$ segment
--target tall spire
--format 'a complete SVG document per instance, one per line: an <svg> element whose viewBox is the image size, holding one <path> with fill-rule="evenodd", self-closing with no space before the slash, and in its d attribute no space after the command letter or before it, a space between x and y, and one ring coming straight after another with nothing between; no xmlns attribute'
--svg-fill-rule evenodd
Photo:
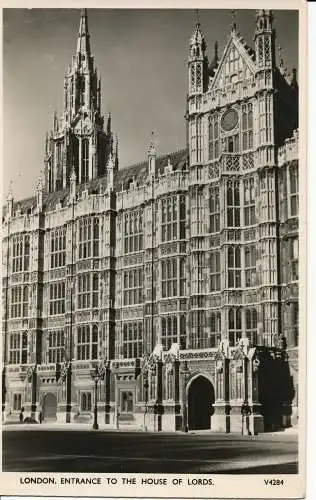
<svg viewBox="0 0 316 500"><path fill-rule="evenodd" d="M232 32L236 32L237 28L236 19L236 12L235 10L231 10L232 19L232 23L231 28Z"/></svg>
<svg viewBox="0 0 316 500"><path fill-rule="evenodd" d="M87 9L83 8L85 9L81 9L81 13L79 30L77 42L77 55L83 56L87 55L89 59L91 55L90 41L90 37L88 29Z"/></svg>

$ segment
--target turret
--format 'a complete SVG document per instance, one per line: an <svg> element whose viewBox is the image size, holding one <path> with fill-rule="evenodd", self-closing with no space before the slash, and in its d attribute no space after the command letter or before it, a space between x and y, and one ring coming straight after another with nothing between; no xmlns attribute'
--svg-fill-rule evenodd
<svg viewBox="0 0 316 500"><path fill-rule="evenodd" d="M154 142L154 133L152 132L151 140L149 145L148 152L148 172L149 176L154 177L156 173L156 150Z"/></svg>
<svg viewBox="0 0 316 500"><path fill-rule="evenodd" d="M76 175L75 170L73 167L70 177L70 199L74 201L76 197Z"/></svg>
<svg viewBox="0 0 316 500"><path fill-rule="evenodd" d="M200 24L198 21L190 41L189 58L188 64L189 70L189 94L199 94L203 92L207 86L208 82L205 81L206 77L206 72L208 65L207 58L205 52L206 48L206 44L200 28Z"/></svg>
<svg viewBox="0 0 316 500"><path fill-rule="evenodd" d="M273 28L273 15L271 10L261 9L257 11L256 22L256 29L254 38L255 44L256 63L258 71L265 69L271 69L275 67L275 32Z"/></svg>
<svg viewBox="0 0 316 500"><path fill-rule="evenodd" d="M37 186L37 209L40 213L42 211L43 205L43 187L42 180L40 179Z"/></svg>
<svg viewBox="0 0 316 500"><path fill-rule="evenodd" d="M9 192L7 198L7 214L8 218L11 218L13 214L13 196L11 186L10 184Z"/></svg>
<svg viewBox="0 0 316 500"><path fill-rule="evenodd" d="M114 182L114 170L115 164L113 158L112 153L110 153L107 164L107 187L109 190L113 190Z"/></svg>

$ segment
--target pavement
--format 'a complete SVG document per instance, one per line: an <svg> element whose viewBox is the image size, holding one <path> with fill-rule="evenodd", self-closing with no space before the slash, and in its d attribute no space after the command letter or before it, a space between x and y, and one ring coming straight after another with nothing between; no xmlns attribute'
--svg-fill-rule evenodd
<svg viewBox="0 0 316 500"><path fill-rule="evenodd" d="M2 463L4 471L32 472L87 472L164 473L214 473L255 474L282 473L287 474L296 473L298 468L298 438L295 432L282 432L261 434L257 436L247 436L213 433L209 431L193 431L186 433L148 432L129 430L123 427L119 430L107 429L92 430L91 424L50 424L14 424L3 427L3 458Z"/></svg>
<svg viewBox="0 0 316 500"><path fill-rule="evenodd" d="M144 431L143 429L130 424L120 424L119 429L113 424L109 424L99 423L99 429L96 430L92 428L92 422L86 423L44 422L41 424L23 424L10 422L2 425L2 430L5 431L21 430L54 431L70 430L75 431L85 430L98 431L120 432L153 433L158 433L153 431ZM279 431L271 432L267 432L257 435L256 438L272 435L277 437L278 436L282 439L285 435L292 434L298 436L298 426L293 426ZM208 429L209 430L196 430L188 431L188 434L209 435L227 435L226 433L214 432ZM183 434L183 431L161 431L162 434ZM229 436L237 436L241 437L241 433L230 433Z"/></svg>

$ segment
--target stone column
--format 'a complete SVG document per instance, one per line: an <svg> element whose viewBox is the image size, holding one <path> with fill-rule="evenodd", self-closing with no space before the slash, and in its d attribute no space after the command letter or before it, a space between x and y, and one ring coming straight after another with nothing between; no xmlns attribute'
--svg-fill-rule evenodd
<svg viewBox="0 0 316 500"><path fill-rule="evenodd" d="M214 406L214 414L212 418L211 425L211 429L216 431L229 433L231 429L230 416L231 409L230 402L230 376L229 371L230 361L228 357L223 357L222 360L217 360L216 373L216 388L215 392L216 400Z"/></svg>
<svg viewBox="0 0 316 500"><path fill-rule="evenodd" d="M157 430L160 431L162 430L162 416L163 412L162 397L162 386L163 382L162 377L162 370L163 364L161 360L158 360L156 366L156 404L157 426Z"/></svg>
<svg viewBox="0 0 316 500"><path fill-rule="evenodd" d="M37 404L36 405L37 397L37 367L36 365L32 368L31 385L31 418L35 418L36 414L36 410Z"/></svg>
<svg viewBox="0 0 316 500"><path fill-rule="evenodd" d="M175 409L174 407L175 413L175 430L181 430L181 409L179 399L180 401L180 378L179 380L180 374L180 361L175 359L174 364L174 378L173 382L174 388L174 399Z"/></svg>
<svg viewBox="0 0 316 500"><path fill-rule="evenodd" d="M105 405L104 409L105 413L105 424L110 424L110 414L111 410L110 399L110 383L111 371L109 367L107 365L105 372L105 381L104 379L105 387Z"/></svg>

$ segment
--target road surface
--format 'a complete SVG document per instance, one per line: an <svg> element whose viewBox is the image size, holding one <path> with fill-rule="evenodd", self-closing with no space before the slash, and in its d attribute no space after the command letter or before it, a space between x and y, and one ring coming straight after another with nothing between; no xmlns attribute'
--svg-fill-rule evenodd
<svg viewBox="0 0 316 500"><path fill-rule="evenodd" d="M34 425L7 427L3 432L3 471L28 472L58 472L167 473L248 473L264 474L296 473L298 450L297 435L289 433L265 434L247 437L212 433L151 433L124 431L63 428Z"/></svg>

